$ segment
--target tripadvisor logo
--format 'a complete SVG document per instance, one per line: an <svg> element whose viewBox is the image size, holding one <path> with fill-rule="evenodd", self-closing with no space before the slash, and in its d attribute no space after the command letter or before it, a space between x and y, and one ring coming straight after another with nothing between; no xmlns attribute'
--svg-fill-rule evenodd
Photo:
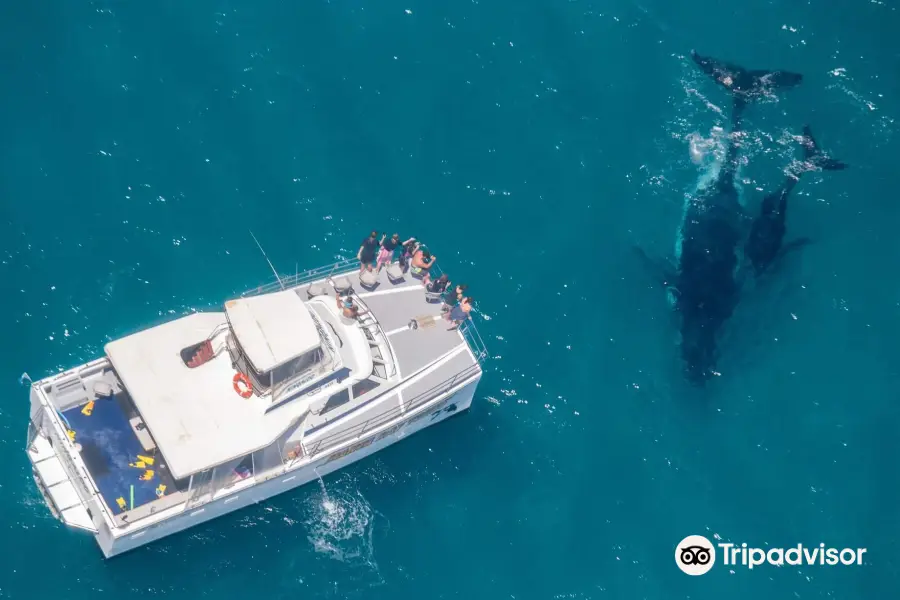
<svg viewBox="0 0 900 600"><path fill-rule="evenodd" d="M694 576L706 574L714 565L716 558L715 546L705 537L696 535L692 535L685 538L676 546L675 553L675 559L678 566L684 573Z"/></svg>
<svg viewBox="0 0 900 600"><path fill-rule="evenodd" d="M704 536L692 535L687 537L676 546L675 553L676 564L684 573L694 576L706 574L715 565L717 556L717 546L723 566L744 566L751 570L765 564L775 566L792 565L825 566L846 565L862 565L867 548L845 548L841 549L826 547L824 543L811 547L806 547L801 544L787 548L770 548L766 549L750 547L746 544L719 543L714 545Z"/></svg>

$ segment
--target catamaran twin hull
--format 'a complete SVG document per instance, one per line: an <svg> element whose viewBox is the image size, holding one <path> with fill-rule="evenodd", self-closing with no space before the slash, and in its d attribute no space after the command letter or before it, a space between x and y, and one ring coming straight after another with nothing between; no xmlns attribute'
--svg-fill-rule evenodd
<svg viewBox="0 0 900 600"><path fill-rule="evenodd" d="M452 330L441 317L440 303L430 302L418 280L379 273L374 286L358 280L356 264L349 262L330 272L320 268L281 282L285 289L260 288L226 304L225 313L196 313L107 344L105 357L32 384L28 452L37 485L53 514L69 526L92 532L108 558L305 484L363 458L411 434L469 408L479 381L486 352L473 324ZM366 316L347 318L337 291L353 297ZM239 375L250 383L251 395L236 384Z"/></svg>

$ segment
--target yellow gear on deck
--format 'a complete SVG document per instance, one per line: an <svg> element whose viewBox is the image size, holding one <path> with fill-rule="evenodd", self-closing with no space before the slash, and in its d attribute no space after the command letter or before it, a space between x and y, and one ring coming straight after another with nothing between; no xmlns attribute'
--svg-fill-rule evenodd
<svg viewBox="0 0 900 600"><path fill-rule="evenodd" d="M89 402L82 408L81 412L86 416L91 416L94 406L95 402L93 400Z"/></svg>
<svg viewBox="0 0 900 600"><path fill-rule="evenodd" d="M124 498L120 497L116 499L116 502L120 510L125 510L126 506L126 502Z"/></svg>
<svg viewBox="0 0 900 600"><path fill-rule="evenodd" d="M160 484L156 489L156 494L158 498L162 498L165 494L166 486L165 484Z"/></svg>
<svg viewBox="0 0 900 600"><path fill-rule="evenodd" d="M149 481L153 479L154 475L154 471L152 470L146 470L144 474L141 475L139 479L142 481Z"/></svg>
<svg viewBox="0 0 900 600"><path fill-rule="evenodd" d="M67 434L70 440L70 441L74 442L75 440L76 433L73 430L69 429L71 430L67 430Z"/></svg>
<svg viewBox="0 0 900 600"><path fill-rule="evenodd" d="M130 467L141 469L145 469L149 466L153 466L155 459L151 457L141 455L137 455L137 462L128 463Z"/></svg>

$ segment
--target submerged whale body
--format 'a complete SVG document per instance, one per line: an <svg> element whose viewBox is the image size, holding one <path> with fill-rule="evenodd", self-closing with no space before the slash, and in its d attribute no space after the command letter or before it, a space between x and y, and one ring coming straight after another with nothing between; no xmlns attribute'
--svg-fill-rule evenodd
<svg viewBox="0 0 900 600"><path fill-rule="evenodd" d="M822 154L809 126L804 126L802 141L804 152L804 161L788 167L784 182L775 192L766 196L762 202L759 215L754 219L749 236L745 245L744 254L748 258L757 277L761 275L781 256L787 252L802 247L810 241L804 237L783 245L786 228L787 204L789 195L804 173L818 169L830 171L846 169L846 164Z"/></svg>
<svg viewBox="0 0 900 600"><path fill-rule="evenodd" d="M749 102L799 84L803 78L800 74L783 71L748 70L738 66L700 55L692 51L691 56L700 69L732 93L731 129L723 165L712 182L687 201L677 243L675 272L668 279L674 308L680 313L681 355L687 380L696 385L702 385L716 373L717 350L716 337L723 324L730 318L738 302L739 286L736 275L739 264L738 252L744 229L742 212L735 184L743 110Z"/></svg>

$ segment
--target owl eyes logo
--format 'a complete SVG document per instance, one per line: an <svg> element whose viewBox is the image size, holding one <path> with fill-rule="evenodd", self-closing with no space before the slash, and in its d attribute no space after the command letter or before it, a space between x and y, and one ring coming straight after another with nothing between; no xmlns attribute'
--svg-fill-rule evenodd
<svg viewBox="0 0 900 600"><path fill-rule="evenodd" d="M680 560L683 564L690 565L706 565L710 559L710 548L704 548L700 546L692 546L685 548L681 548L681 553Z"/></svg>
<svg viewBox="0 0 900 600"><path fill-rule="evenodd" d="M706 574L715 564L715 549L713 545L709 540L702 536L692 535L684 539L676 546L675 553L675 558L677 566L685 573L694 576Z"/></svg>

